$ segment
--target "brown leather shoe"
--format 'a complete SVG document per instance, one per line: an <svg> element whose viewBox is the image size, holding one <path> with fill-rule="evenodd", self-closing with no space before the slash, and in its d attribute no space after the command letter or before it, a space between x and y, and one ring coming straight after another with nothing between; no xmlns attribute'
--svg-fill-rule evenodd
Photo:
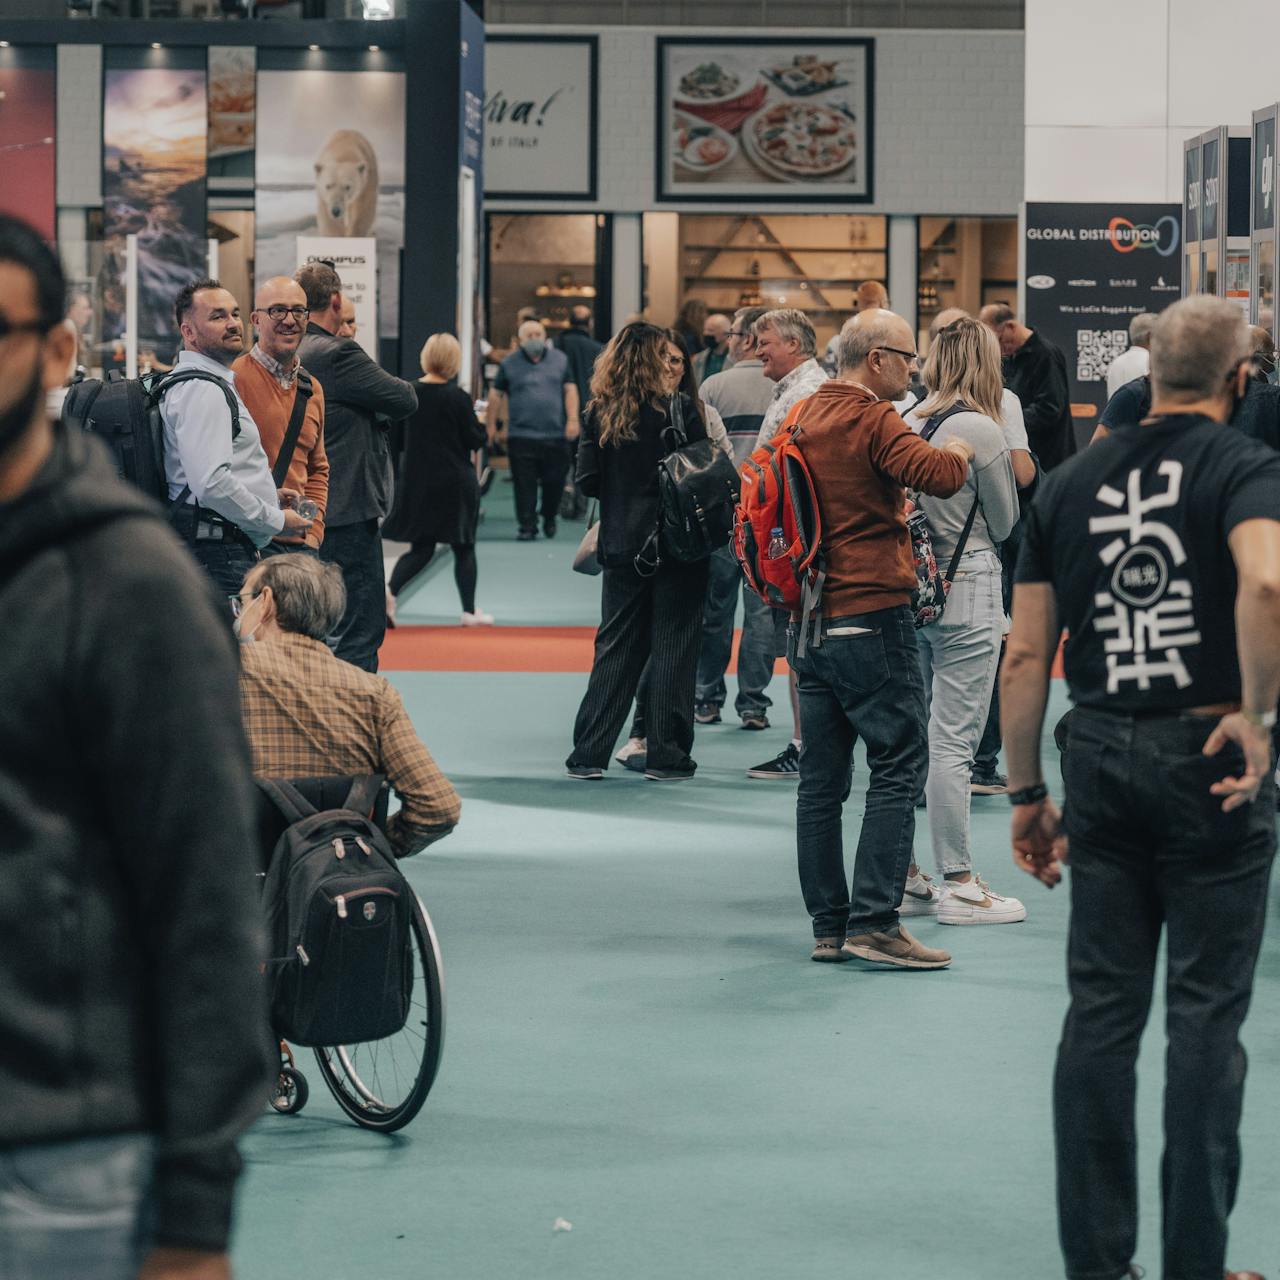
<svg viewBox="0 0 1280 1280"><path fill-rule="evenodd" d="M1225 1280L1266 1280L1260 1273L1253 1271L1231 1271L1226 1273Z"/></svg>
<svg viewBox="0 0 1280 1280"><path fill-rule="evenodd" d="M901 925L897 934L876 933L847 937L843 947L843 952L860 967L872 969L944 969L952 962L950 954L939 949L925 947Z"/></svg>
<svg viewBox="0 0 1280 1280"><path fill-rule="evenodd" d="M842 939L835 937L820 937L814 939L814 948L810 959L818 962L839 963L846 962L849 958L842 950Z"/></svg>

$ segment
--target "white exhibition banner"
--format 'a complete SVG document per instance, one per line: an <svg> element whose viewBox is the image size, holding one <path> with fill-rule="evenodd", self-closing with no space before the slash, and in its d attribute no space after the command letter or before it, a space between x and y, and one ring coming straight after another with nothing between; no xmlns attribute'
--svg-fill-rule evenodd
<svg viewBox="0 0 1280 1280"><path fill-rule="evenodd" d="M342 282L342 294L354 303L356 327L355 339L374 360L378 360L377 241L375 237L321 237L299 236L296 240L296 263L300 267L317 260L332 263Z"/></svg>
<svg viewBox="0 0 1280 1280"><path fill-rule="evenodd" d="M545 196L594 198L595 38L504 36L489 35L485 41L484 152L483 175L485 194L492 197Z"/></svg>

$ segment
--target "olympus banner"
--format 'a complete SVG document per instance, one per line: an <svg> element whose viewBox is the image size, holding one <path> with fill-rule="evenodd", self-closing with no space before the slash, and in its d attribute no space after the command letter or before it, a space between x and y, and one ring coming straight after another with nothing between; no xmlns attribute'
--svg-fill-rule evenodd
<svg viewBox="0 0 1280 1280"><path fill-rule="evenodd" d="M1073 416L1078 442L1086 442L1106 402L1106 371L1111 361L1128 347L1128 323L1135 314L1159 311L1180 297L1180 207L1176 204L1105 204L1031 203L1026 206L1026 324L1062 350L1066 358Z"/></svg>

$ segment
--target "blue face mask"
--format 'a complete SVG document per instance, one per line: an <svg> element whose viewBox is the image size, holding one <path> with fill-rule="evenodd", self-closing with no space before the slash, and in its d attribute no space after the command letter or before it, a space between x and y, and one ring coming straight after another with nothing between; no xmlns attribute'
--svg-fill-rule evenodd
<svg viewBox="0 0 1280 1280"><path fill-rule="evenodd" d="M545 353L547 344L545 339L530 338L520 343L521 349L530 359L540 359Z"/></svg>

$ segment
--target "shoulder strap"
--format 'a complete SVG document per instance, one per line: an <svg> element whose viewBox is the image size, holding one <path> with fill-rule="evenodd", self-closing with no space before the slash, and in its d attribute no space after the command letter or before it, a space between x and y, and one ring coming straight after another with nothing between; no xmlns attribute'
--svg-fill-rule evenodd
<svg viewBox="0 0 1280 1280"><path fill-rule="evenodd" d="M292 824L314 815L318 812L293 784L283 779L272 779L259 777L254 779L259 787L287 819Z"/></svg>
<svg viewBox="0 0 1280 1280"><path fill-rule="evenodd" d="M935 415L929 418L920 432L920 437L926 441L930 441L947 419L957 414L970 411L966 405L959 402L940 414Z"/></svg>
<svg viewBox="0 0 1280 1280"><path fill-rule="evenodd" d="M225 379L201 370L189 369L163 375L153 383L147 392L148 400L157 407L163 397L171 388L180 383L194 381L205 381L217 385L222 392L227 403L231 416L232 438L237 438L240 432L240 418L235 394L230 384Z"/></svg>
<svg viewBox="0 0 1280 1280"><path fill-rule="evenodd" d="M670 426L664 430L664 434L669 431L674 435L677 441L675 448L681 448L688 443L686 431L685 433L681 392L677 391L670 399L669 410Z"/></svg>
<svg viewBox="0 0 1280 1280"><path fill-rule="evenodd" d="M291 415L272 474L275 487L279 490L285 481L300 434L312 390L311 378L300 368L296 380L295 394Z"/></svg>
<svg viewBox="0 0 1280 1280"><path fill-rule="evenodd" d="M963 553L966 542L971 533L979 503L979 499L976 494L961 534L958 540L949 566L945 577L946 583L951 583L954 579L960 557Z"/></svg>

